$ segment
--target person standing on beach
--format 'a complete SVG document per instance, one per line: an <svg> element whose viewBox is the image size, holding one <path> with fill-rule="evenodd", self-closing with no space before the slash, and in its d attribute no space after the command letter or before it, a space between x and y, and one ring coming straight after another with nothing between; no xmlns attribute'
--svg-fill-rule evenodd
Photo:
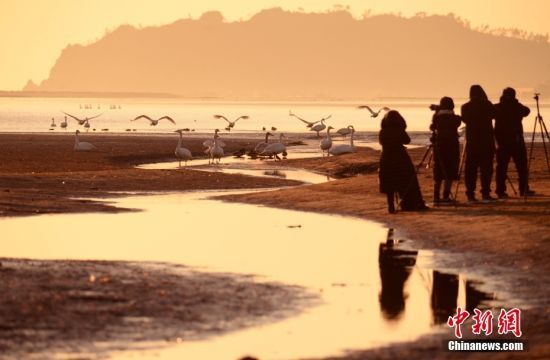
<svg viewBox="0 0 550 360"><path fill-rule="evenodd" d="M529 115L530 109L519 102L516 98L516 91L512 88L504 89L499 103L495 105L496 110L495 125L495 135L497 143L496 192L498 197L502 199L508 198L506 191L506 179L509 161L512 158L515 164L519 180L519 187L521 196L535 194L529 189L527 171L527 156L522 123L523 118Z"/></svg>
<svg viewBox="0 0 550 360"><path fill-rule="evenodd" d="M466 144L465 177L466 193L469 203L476 202L475 193L477 178L478 168L481 176L481 193L483 202L490 202L495 200L490 194L493 169L493 162L495 150L494 135L492 120L495 118L495 107L489 100L483 88L479 85L472 85L470 89L470 101L464 104L461 109L462 120L466 125Z"/></svg>
<svg viewBox="0 0 550 360"><path fill-rule="evenodd" d="M434 159L433 175L434 177L434 204L451 204L450 194L453 181L458 179L459 165L459 138L457 130L461 123L460 117L454 113L454 102L452 98L448 97L442 97L439 105L435 107L435 111L430 128L433 133L432 140ZM441 186L444 182L443 199L440 198Z"/></svg>
<svg viewBox="0 0 550 360"><path fill-rule="evenodd" d="M382 151L380 159L379 177L380 189L380 193L386 193L389 213L395 213L394 197L397 192L401 199L400 203L402 211L426 210L427 208L423 200L416 174L415 168L408 154L404 145L410 143L410 138L406 132L406 122L399 112L392 110L386 113L381 123L381 130L379 133L379 142L382 146Z"/></svg>

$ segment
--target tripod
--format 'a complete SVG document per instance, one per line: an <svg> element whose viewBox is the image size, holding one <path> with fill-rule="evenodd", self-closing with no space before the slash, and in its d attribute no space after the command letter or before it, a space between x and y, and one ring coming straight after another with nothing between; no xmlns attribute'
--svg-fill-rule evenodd
<svg viewBox="0 0 550 360"><path fill-rule="evenodd" d="M416 171L417 173L424 164L425 160L426 162L427 160L426 165L427 170L430 166L431 161L433 156L433 143L430 143L425 152L421 160L418 165L417 164Z"/></svg>
<svg viewBox="0 0 550 360"><path fill-rule="evenodd" d="M530 148L527 169L527 179L526 184L528 184L529 174L532 157L534 145L534 142L537 130L537 124L539 125L544 151L547 167L550 174L550 165L548 153L547 148L546 141L548 141L550 146L550 137L546 126L542 117L540 113L539 99L540 93L535 93L534 98L536 101L537 111L537 115L535 119ZM527 188L523 189L524 194L524 198L526 202L527 196Z"/></svg>

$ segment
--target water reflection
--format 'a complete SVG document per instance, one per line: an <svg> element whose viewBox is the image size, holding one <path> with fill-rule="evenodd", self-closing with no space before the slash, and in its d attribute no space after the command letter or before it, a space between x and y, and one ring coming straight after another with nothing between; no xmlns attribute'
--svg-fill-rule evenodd
<svg viewBox="0 0 550 360"><path fill-rule="evenodd" d="M407 297L404 290L405 283L409 277L413 267L416 263L417 251L404 250L395 248L395 244L392 240L385 243L381 243L379 247L379 264L381 283L381 289L379 297L380 305L384 317L389 320L398 320L405 308L405 301Z"/></svg>

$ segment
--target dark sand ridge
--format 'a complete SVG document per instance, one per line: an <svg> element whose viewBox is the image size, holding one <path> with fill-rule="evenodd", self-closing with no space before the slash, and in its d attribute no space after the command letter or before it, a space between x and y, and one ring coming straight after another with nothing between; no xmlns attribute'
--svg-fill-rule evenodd
<svg viewBox="0 0 550 360"><path fill-rule="evenodd" d="M531 307L524 314L523 326L530 349L522 358L541 358L550 353L548 297L550 289L547 277L540 274L548 274L550 197L536 197L526 202L516 199L495 204L441 208L425 213L401 213L390 216L385 211L385 197L378 193L377 174L378 151L362 149L358 153L329 159L283 160L282 165L299 167L341 175L358 173L362 175L323 184L259 193L226 197L227 200L250 202L288 208L359 216L383 222L396 228L400 236L412 238L419 248L438 249L468 256L453 256L442 259L442 265L449 268L491 276L501 282L502 286ZM132 168L135 164L170 159L177 139L173 137L145 136L90 135L86 140L99 146L104 152L84 154L72 152L73 136L21 135L0 135L0 209L3 215L33 214L39 212L102 211L114 208L104 205L70 200L70 196L104 196L109 191L141 191L260 187L290 185L287 181L275 179L259 179L245 176L203 173L191 170L141 170ZM462 354L442 353L440 340L434 337L407 346L367 352L350 358L392 358L410 355L414 358L437 357L463 358L467 355L481 358L484 354ZM532 187L542 194L550 194L550 187L543 154L538 147L534 166ZM426 198L431 200L431 177L429 173L419 177ZM228 151L247 145L249 140L228 142ZM186 146L199 153L201 140L187 142ZM417 160L423 155L424 149L416 149L410 151ZM463 185L458 199L464 201ZM503 358L519 355L502 353Z"/></svg>

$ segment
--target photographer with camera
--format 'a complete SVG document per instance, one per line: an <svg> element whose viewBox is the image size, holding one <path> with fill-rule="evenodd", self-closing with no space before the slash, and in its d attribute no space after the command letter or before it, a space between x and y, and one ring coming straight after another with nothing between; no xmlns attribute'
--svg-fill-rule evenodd
<svg viewBox="0 0 550 360"><path fill-rule="evenodd" d="M527 171L527 156L522 123L523 118L530 114L530 109L520 103L516 98L516 91L509 87L504 89L499 103L495 105L496 110L495 125L495 134L497 145L496 190L497 196L501 199L509 198L506 192L506 179L509 161L513 159L518 173L520 194L522 196L535 194L529 189Z"/></svg>
<svg viewBox="0 0 550 360"><path fill-rule="evenodd" d="M475 196L478 168L481 176L481 192L483 202L491 202L495 200L490 194L491 190L490 186L492 178L494 153L495 151L494 134L492 121L495 117L495 107L489 100L483 88L479 85L472 85L470 89L470 101L464 104L461 109L461 114L462 120L466 125L466 144L465 175L466 194L468 198L469 203L477 202Z"/></svg>
<svg viewBox="0 0 550 360"><path fill-rule="evenodd" d="M452 184L454 180L458 180L459 164L459 138L457 130L461 123L461 118L454 113L454 103L452 98L448 97L442 97L439 105L431 105L430 109L435 111L430 128L433 133L431 140L433 145L434 163L433 171L434 181L434 205L445 205L453 203L450 195ZM444 186L443 191L443 199L439 198L442 182Z"/></svg>

